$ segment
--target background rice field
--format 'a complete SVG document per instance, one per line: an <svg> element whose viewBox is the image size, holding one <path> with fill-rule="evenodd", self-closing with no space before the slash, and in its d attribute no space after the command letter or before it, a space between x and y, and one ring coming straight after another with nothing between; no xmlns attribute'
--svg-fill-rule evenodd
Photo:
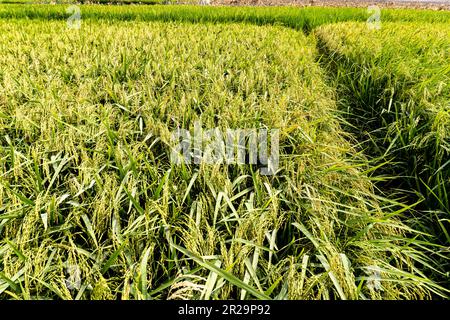
<svg viewBox="0 0 450 320"><path fill-rule="evenodd" d="M449 103L449 12L384 10L381 30L369 30L367 10L322 8L218 8L187 6L81 6L82 22L80 30L67 29L67 5L0 5L0 230L0 299L416 299L447 298L450 289L449 272ZM206 129L217 127L221 131L238 128L279 129L280 163L275 176L262 175L257 164L175 164L169 160L174 145L170 134L179 127L192 131L197 121Z"/></svg>

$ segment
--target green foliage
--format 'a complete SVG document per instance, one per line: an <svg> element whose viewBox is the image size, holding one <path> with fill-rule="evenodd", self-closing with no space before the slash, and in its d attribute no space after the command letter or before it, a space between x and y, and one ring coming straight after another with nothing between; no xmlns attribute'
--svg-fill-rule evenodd
<svg viewBox="0 0 450 320"><path fill-rule="evenodd" d="M310 36L303 35L324 24L346 21L367 21L368 15L365 9L305 8L238 8L179 6L81 6L82 21L81 30L67 29L67 5L0 5L0 206L0 299L287 299L425 299L449 294L437 279L445 279L448 248L431 237L448 238L448 88L448 12L401 10L383 10L383 30L369 33L364 24L339 24L320 28ZM169 135L177 128L192 129L197 120L206 128L280 128L280 169L274 176L261 176L256 165L208 164L174 165L169 158L174 144ZM377 189L381 180L392 179L400 173L407 176L401 188L412 188L423 195L431 209L413 222L421 197L409 202ZM347 120L339 109L343 104L370 135L371 148L359 143L347 131ZM328 59L339 81L335 90L317 60ZM391 21L416 21L412 24L402 24L402 34ZM373 173L389 167L388 178ZM408 154L415 154L413 163L405 162ZM330 56L321 57L316 44ZM417 22L443 23L435 27ZM434 30L430 37L423 30ZM412 30L420 24L422 31Z"/></svg>
<svg viewBox="0 0 450 320"><path fill-rule="evenodd" d="M450 81L450 24L409 23L383 23L381 30L369 30L366 25L355 23L343 23L335 25L324 26L315 31L326 62L333 72L350 119L356 130L360 132L360 139L366 141L363 145L366 154L392 164L383 167L384 173L397 179L392 179L384 187L407 190L410 201L422 200L421 204L415 208L420 211L413 219L416 227L435 236L438 243L450 246L450 216ZM441 266L448 270L448 261Z"/></svg>
<svg viewBox="0 0 450 320"><path fill-rule="evenodd" d="M413 240L419 234L401 222L400 217L412 207L374 195L372 183L365 172L370 169L364 156L353 149L350 137L341 129L332 88L326 85L322 71L316 61L315 41L300 32L279 27L169 23L84 21L81 30L68 30L64 21L11 20L1 21L0 130L0 298L125 299L229 298L352 299L417 299L446 294L445 290L421 271L426 266L434 266L434 249L427 244ZM262 176L254 165L174 165L169 160L172 143L170 133L178 127L191 129L198 119L205 128L280 128L280 169L275 176Z"/></svg>
<svg viewBox="0 0 450 320"><path fill-rule="evenodd" d="M337 8L315 7L302 8L288 7L231 7L197 6L183 5L125 6L81 5L82 19L117 21L173 21L199 23L209 22L214 23L246 23L258 25L280 25L295 29L309 32L320 25L344 21L366 21L370 15L365 8ZM11 5L0 5L0 18L24 18L48 20L67 20L66 5L54 5L50 6L36 5ZM382 11L382 21L408 21L450 23L450 11L414 10L405 10L387 9Z"/></svg>

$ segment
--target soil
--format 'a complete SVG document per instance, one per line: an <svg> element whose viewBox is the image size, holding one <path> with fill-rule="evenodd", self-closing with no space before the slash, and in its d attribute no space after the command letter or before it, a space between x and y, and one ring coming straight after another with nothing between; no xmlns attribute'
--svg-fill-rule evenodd
<svg viewBox="0 0 450 320"><path fill-rule="evenodd" d="M367 7L371 5L376 5L382 8L410 8L421 9L444 10L450 10L450 0L210 0L210 4L215 5L247 6L299 6L303 7L310 6L344 7Z"/></svg>

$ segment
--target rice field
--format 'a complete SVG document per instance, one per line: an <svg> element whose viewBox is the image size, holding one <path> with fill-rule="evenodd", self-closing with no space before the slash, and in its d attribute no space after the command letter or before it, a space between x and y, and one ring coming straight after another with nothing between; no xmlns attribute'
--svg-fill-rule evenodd
<svg viewBox="0 0 450 320"><path fill-rule="evenodd" d="M223 7L182 5L120 6L86 5L81 6L83 20L132 21L172 21L196 23L210 22L215 23L240 23L256 25L279 25L309 33L318 26L338 22L353 21L366 22L370 16L365 8L345 8L309 7L301 9L286 7ZM0 5L0 18L5 18L53 20L67 20L68 15L66 11L68 3L74 2L71 0L62 0L65 4L47 5L22 5L18 4ZM417 10L407 9L383 9L382 14L383 22L408 22L450 23L450 11Z"/></svg>
<svg viewBox="0 0 450 320"><path fill-rule="evenodd" d="M447 299L450 289L448 256L449 120L449 12L386 10L381 30L366 30L367 11L362 9L310 8L306 9L174 6L81 6L82 22L79 30L68 30L66 5L4 5L0 5L0 200L0 299L435 299ZM188 156L195 160L174 162L173 151L179 143L172 135L182 129L194 136L200 131L208 139L237 129L277 131L268 148L278 147L279 157L271 175L264 172L265 164L246 154L245 163L216 160L212 162L195 161L206 145L194 145Z"/></svg>

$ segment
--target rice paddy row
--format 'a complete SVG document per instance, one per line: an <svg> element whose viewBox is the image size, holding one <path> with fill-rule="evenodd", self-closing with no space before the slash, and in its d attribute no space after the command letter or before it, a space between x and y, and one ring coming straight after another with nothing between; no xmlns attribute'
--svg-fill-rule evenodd
<svg viewBox="0 0 450 320"><path fill-rule="evenodd" d="M410 201L424 201L416 208L421 210L415 222L422 229L437 237L446 246L450 246L450 203L449 199L450 181L450 24L385 23L380 31L369 30L366 25L354 23L344 23L339 25L324 26L315 31L327 61L333 70L352 123L362 134L360 138L364 143L365 153L379 158L380 162L389 163L382 167L389 176L398 178L386 184L409 192Z"/></svg>

